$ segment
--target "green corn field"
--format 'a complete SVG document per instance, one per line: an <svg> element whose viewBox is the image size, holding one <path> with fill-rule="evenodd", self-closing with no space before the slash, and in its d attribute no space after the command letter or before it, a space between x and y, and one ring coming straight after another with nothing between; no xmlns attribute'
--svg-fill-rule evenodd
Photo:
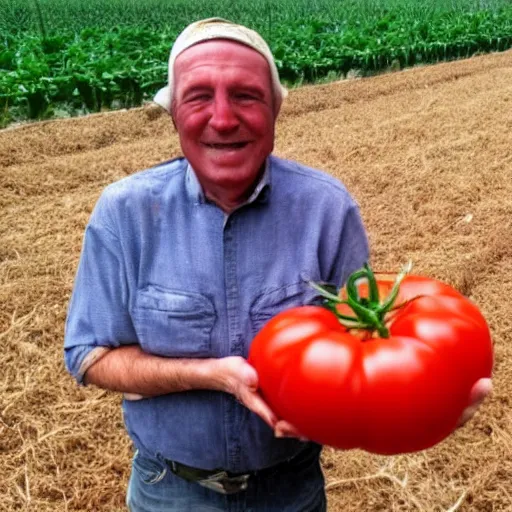
<svg viewBox="0 0 512 512"><path fill-rule="evenodd" d="M16 120L46 118L58 115L76 115L106 109L136 106L151 98L165 82L168 52L176 35L190 22L207 17L218 16L242 23L259 31L269 43L275 56L282 80L290 86L304 83L343 78L351 71L363 76L406 67L468 57L478 53L508 50L512 45L512 0L242 0L87 0L0 0L0 127Z"/></svg>

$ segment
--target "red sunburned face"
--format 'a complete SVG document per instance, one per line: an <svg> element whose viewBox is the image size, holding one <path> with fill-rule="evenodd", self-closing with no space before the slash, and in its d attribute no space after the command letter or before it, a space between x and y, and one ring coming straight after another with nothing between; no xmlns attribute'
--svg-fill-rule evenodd
<svg viewBox="0 0 512 512"><path fill-rule="evenodd" d="M264 161L273 149L275 118L269 66L265 58L253 49L238 43L226 40L215 40L198 44L186 50L176 59L174 68L175 84L173 106L173 118L178 131L183 152L194 169L207 196L222 203L226 199L230 202L244 200L252 189L260 174Z"/></svg>

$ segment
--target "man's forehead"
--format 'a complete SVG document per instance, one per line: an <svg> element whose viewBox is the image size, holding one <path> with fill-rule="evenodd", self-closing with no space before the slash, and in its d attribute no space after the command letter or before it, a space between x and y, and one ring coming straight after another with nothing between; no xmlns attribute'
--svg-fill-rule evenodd
<svg viewBox="0 0 512 512"><path fill-rule="evenodd" d="M198 43L188 48L178 55L175 61L175 68L180 66L184 62L188 63L203 62L201 61L215 60L220 63L224 60L228 64L238 60L242 63L246 63L249 58L253 63L258 61L264 66L269 69L268 63L265 57L256 50L242 43L227 39L213 39Z"/></svg>
<svg viewBox="0 0 512 512"><path fill-rule="evenodd" d="M272 95L271 73L267 60L258 52L247 46L233 41L219 39L199 43L185 50L176 60L174 66L174 77L176 86L182 91L186 89L200 85L210 85L217 82L222 78L222 82L240 86L252 87L265 90Z"/></svg>

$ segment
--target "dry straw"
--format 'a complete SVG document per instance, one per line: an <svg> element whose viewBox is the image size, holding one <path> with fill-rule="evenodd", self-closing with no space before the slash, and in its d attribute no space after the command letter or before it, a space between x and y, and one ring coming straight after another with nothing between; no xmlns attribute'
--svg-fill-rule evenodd
<svg viewBox="0 0 512 512"><path fill-rule="evenodd" d="M290 93L279 124L276 153L328 170L342 179L358 200L371 237L374 268L394 270L410 258L415 262L416 271L446 280L473 298L488 317L496 346L495 393L470 423L434 449L414 455L384 458L357 451L345 453L326 449L323 458L330 511L512 511L511 333L512 241L512 133L511 102L512 56L511 52L373 78L304 89ZM178 154L178 141L167 117L150 108L109 115L101 114L82 119L37 124L0 132L0 475L0 511L123 511L124 494L129 472L131 448L122 424L119 396L96 389L78 388L64 370L61 348L65 315L86 221L102 188L109 182Z"/></svg>

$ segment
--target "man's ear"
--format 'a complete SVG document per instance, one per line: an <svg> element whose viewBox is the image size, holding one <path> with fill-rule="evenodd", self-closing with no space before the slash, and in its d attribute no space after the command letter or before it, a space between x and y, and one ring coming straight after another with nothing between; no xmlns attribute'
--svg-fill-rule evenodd
<svg viewBox="0 0 512 512"><path fill-rule="evenodd" d="M175 101L173 97L171 100L170 107L170 111L169 111L173 125L176 131L177 131L177 126L175 120Z"/></svg>
<svg viewBox="0 0 512 512"><path fill-rule="evenodd" d="M277 120L277 118L279 114L283 100L282 96L280 97L276 94L274 90L271 87L272 95L272 104L274 116L274 120Z"/></svg>
<svg viewBox="0 0 512 512"><path fill-rule="evenodd" d="M278 119L277 118L279 114L282 102L275 101L274 104L273 110L274 114L274 121Z"/></svg>

